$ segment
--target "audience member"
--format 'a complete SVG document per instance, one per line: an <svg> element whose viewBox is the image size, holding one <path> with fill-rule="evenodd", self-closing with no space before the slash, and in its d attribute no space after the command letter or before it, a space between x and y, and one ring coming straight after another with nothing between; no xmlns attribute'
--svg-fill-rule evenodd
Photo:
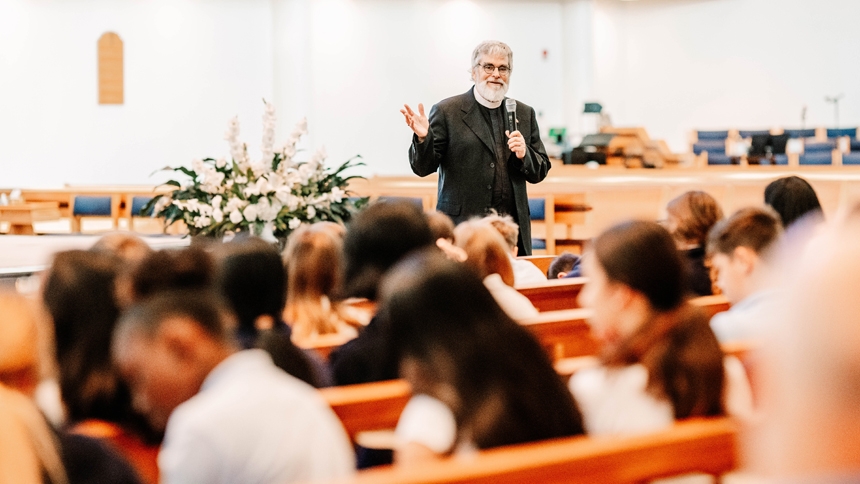
<svg viewBox="0 0 860 484"><path fill-rule="evenodd" d="M140 237L131 233L125 232L118 232L101 236L89 250L101 253L106 253L117 257L127 263L134 264L139 262L149 256L155 251Z"/></svg>
<svg viewBox="0 0 860 484"><path fill-rule="evenodd" d="M509 259L513 270L514 278L513 286L517 287L529 284L543 283L547 280L544 274L533 264L527 260L517 259L519 226L510 215L502 216L494 213L481 220L489 224L498 231L503 238L507 246L509 253Z"/></svg>
<svg viewBox="0 0 860 484"><path fill-rule="evenodd" d="M710 269L706 263L706 241L708 233L715 224L723 218L723 213L717 201L708 193L701 191L688 191L670 201L667 206L667 228L674 238L677 248L682 252L687 267L688 279L688 293L697 296L704 296L713 294L713 290Z"/></svg>
<svg viewBox="0 0 860 484"><path fill-rule="evenodd" d="M340 288L342 250L343 240L335 236L327 229L311 225L296 230L289 238L284 256L288 279L284 317L292 329L292 339L300 346L306 347L311 345L322 335L340 334L346 338L353 338L366 321L362 322L360 314L333 298Z"/></svg>
<svg viewBox="0 0 860 484"><path fill-rule="evenodd" d="M509 255L505 243L496 229L482 219L473 219L459 224L455 229L455 242L457 247L463 249L467 257L465 264L475 270L497 302L511 318L518 320L537 316L538 312L529 299L513 288L514 277Z"/></svg>
<svg viewBox="0 0 860 484"><path fill-rule="evenodd" d="M282 317L286 296L286 277L279 253L272 245L256 237L245 237L223 245L218 251L220 256L216 278L216 285L237 316L238 322L236 334L241 349L260 348L268 352L276 365L288 373L316 387L329 386L331 378L323 361L313 352L306 353L292 343L290 327L285 324Z"/></svg>
<svg viewBox="0 0 860 484"><path fill-rule="evenodd" d="M69 480L60 456L60 452L51 429L34 404L27 396L7 387L0 383L0 437L0 484L67 484Z"/></svg>
<svg viewBox="0 0 860 484"><path fill-rule="evenodd" d="M595 239L584 260L584 271L588 281L579 296L581 306L594 309L591 318L592 331L604 346L600 367L578 371L570 380L570 388L583 414L586 431L593 435L647 432L670 426L675 419L727 414L748 417L751 413L751 394L743 366L735 357L725 358L704 314L685 302L684 263L670 234L655 222L625 222L610 228Z"/></svg>
<svg viewBox="0 0 860 484"><path fill-rule="evenodd" d="M793 269L791 276L783 279L786 284L775 311L767 318L766 337L767 345L762 348L762 375L767 383L763 388L762 400L764 420L752 435L751 469L772 478L769 482L831 484L857 482L860 478L860 459L857 430L860 426L860 394L857 390L860 370L857 348L860 343L860 327L857 323L860 301L856 296L860 278L860 205L855 205L845 218L827 224L805 250L791 249L789 259L781 261Z"/></svg>
<svg viewBox="0 0 860 484"><path fill-rule="evenodd" d="M824 219L821 205L814 189L805 179L795 176L790 176L775 180L765 187L764 202L778 213L783 226L786 230L798 220L808 218L817 222Z"/></svg>
<svg viewBox="0 0 860 484"><path fill-rule="evenodd" d="M408 257L392 271L383 284L384 294L379 316L390 329L392 352L399 363L400 373L411 385L415 395L404 410L396 430L399 443L396 454L398 463L407 464L433 456L473 449L482 449L583 433L581 418L569 393L557 376L545 351L529 332L507 316L474 273L461 264L446 259L442 254L429 250Z"/></svg>
<svg viewBox="0 0 860 484"><path fill-rule="evenodd" d="M40 346L40 325L37 319L34 309L29 301L22 296L10 291L0 291L0 383L17 390L31 398L35 397L37 387L44 374L42 364L44 360Z"/></svg>
<svg viewBox="0 0 860 484"><path fill-rule="evenodd" d="M56 254L43 286L43 300L53 322L53 333L61 399L66 412L66 425L75 433L103 438L131 462L146 482L154 482L154 458L161 433L153 430L141 415L133 410L130 392L113 363L110 354L110 341L120 311L112 294L116 276L119 269L119 260L108 254L86 251L69 251ZM109 455L95 462L88 461L92 455L105 454L98 450L99 444L81 436L60 434L65 458L77 463L74 470L67 469L70 475L94 472L98 469L110 476L114 471L122 474L128 465Z"/></svg>
<svg viewBox="0 0 860 484"><path fill-rule="evenodd" d="M281 483L333 479L349 475L354 467L352 451L339 420L312 387L275 367L267 353L256 349L239 351L234 339L233 316L215 295L201 291L164 292L133 308L122 317L113 338L113 355L125 378L130 382L136 405L145 412L154 426L167 429L159 460L162 483L223 482Z"/></svg>
<svg viewBox="0 0 860 484"><path fill-rule="evenodd" d="M772 263L772 252L783 231L777 213L765 208L746 208L738 211L729 218L717 224L709 234L708 249L712 263L717 273L717 285L732 306L729 311L719 313L712 318L711 326L720 341L757 339L762 319L774 309L774 267Z"/></svg>
<svg viewBox="0 0 860 484"><path fill-rule="evenodd" d="M433 210L428 212L427 213L427 218L434 240L444 239L453 244L454 238L453 233L455 226L452 220L448 215L438 211Z"/></svg>
<svg viewBox="0 0 860 484"><path fill-rule="evenodd" d="M547 276L549 280L576 277L581 277L581 257L578 255L564 251L553 260L548 270Z"/></svg>
<svg viewBox="0 0 860 484"><path fill-rule="evenodd" d="M129 304L139 302L162 291L172 291L186 289L198 289L211 288L214 281L215 271L214 262L209 254L199 247L191 246L183 249L164 249L151 254L133 266L129 274L130 280L128 285L129 293L127 300Z"/></svg>
<svg viewBox="0 0 860 484"><path fill-rule="evenodd" d="M432 245L434 241L426 217L419 208L408 202L387 202L374 204L355 215L350 222L344 242L345 271L344 282L344 296L366 298L375 302L379 284L386 271L410 251ZM388 345L388 333L373 319L355 338L332 352L329 358L336 385L357 384L398 378L396 364L387 358L385 351Z"/></svg>

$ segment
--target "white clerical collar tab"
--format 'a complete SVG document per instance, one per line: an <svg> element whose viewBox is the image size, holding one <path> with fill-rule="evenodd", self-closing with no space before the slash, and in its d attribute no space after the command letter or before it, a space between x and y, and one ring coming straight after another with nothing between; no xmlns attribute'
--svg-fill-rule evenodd
<svg viewBox="0 0 860 484"><path fill-rule="evenodd" d="M486 99L481 96L476 88L474 88L473 93L476 100L481 105L490 109L494 109L500 107L503 101L493 102Z"/></svg>

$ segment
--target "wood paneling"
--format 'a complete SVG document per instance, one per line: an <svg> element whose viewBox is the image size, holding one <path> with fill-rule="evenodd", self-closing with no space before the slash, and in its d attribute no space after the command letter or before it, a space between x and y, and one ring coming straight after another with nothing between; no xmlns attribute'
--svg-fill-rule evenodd
<svg viewBox="0 0 860 484"><path fill-rule="evenodd" d="M99 104L124 104L123 42L117 34L112 32L107 32L98 39L98 69L99 91Z"/></svg>

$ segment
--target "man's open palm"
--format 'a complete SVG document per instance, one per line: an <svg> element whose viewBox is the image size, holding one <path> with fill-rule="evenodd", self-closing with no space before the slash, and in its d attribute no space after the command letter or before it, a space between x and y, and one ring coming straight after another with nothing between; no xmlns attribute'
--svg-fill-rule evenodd
<svg viewBox="0 0 860 484"><path fill-rule="evenodd" d="M407 124L419 139L421 142L427 136L429 129L429 121L425 113L423 104L419 103L418 106L418 113L415 113L408 105L404 104L404 109L401 109L401 112L404 116Z"/></svg>

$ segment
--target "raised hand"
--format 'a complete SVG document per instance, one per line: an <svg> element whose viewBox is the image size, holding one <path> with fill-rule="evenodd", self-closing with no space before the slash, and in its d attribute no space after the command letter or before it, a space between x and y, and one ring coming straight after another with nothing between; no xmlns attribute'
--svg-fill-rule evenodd
<svg viewBox="0 0 860 484"><path fill-rule="evenodd" d="M408 105L404 104L404 108L399 111L404 115L406 123L413 131L421 142L427 136L429 129L429 121L425 113L423 104L419 103L418 106L418 113L415 113Z"/></svg>

